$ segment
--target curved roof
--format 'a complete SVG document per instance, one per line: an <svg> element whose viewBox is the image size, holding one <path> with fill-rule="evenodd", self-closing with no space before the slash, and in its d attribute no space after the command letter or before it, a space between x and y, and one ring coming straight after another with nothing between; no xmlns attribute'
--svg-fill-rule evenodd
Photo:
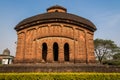
<svg viewBox="0 0 120 80"><path fill-rule="evenodd" d="M67 11L67 9L61 6L57 5L53 6L52 6L48 8L47 7L47 11L51 9L62 9L66 11Z"/></svg>
<svg viewBox="0 0 120 80"><path fill-rule="evenodd" d="M3 51L3 55L10 55L10 50L8 48Z"/></svg>
<svg viewBox="0 0 120 80"><path fill-rule="evenodd" d="M42 24L43 23L56 22L71 23L72 24L81 25L81 24L86 26L82 26L93 31L97 30L96 29L95 25L89 20L79 16L73 14L61 12L50 12L52 13L47 13L39 14L35 16L30 17L26 19L25 19L18 24L15 28L17 31L27 27L30 27L32 25Z"/></svg>

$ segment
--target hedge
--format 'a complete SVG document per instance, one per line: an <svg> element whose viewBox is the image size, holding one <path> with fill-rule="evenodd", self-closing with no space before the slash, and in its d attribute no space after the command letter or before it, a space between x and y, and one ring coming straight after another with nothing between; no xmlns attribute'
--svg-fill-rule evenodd
<svg viewBox="0 0 120 80"><path fill-rule="evenodd" d="M120 73L0 73L0 80L120 80Z"/></svg>

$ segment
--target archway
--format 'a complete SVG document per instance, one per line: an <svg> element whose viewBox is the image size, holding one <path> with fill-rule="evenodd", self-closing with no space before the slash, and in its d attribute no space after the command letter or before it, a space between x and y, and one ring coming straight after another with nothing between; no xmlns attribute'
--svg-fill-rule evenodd
<svg viewBox="0 0 120 80"><path fill-rule="evenodd" d="M65 61L69 61L69 45L70 44L66 43L64 45L64 59Z"/></svg>
<svg viewBox="0 0 120 80"><path fill-rule="evenodd" d="M58 52L59 48L57 43L55 42L53 45L53 53L54 61L58 61Z"/></svg>
<svg viewBox="0 0 120 80"><path fill-rule="evenodd" d="M42 58L45 62L47 58L47 45L48 44L44 43L42 45Z"/></svg>

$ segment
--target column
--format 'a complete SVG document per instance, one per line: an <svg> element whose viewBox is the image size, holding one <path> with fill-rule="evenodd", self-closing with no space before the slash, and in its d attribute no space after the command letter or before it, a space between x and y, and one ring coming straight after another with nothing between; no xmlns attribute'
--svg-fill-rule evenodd
<svg viewBox="0 0 120 80"><path fill-rule="evenodd" d="M17 45L16 58L16 63L18 60L18 64L19 62L23 62L24 57L24 53L25 47L24 48L25 44L25 40L24 42L25 38L25 33L23 32L19 33L18 34L18 38Z"/></svg>
<svg viewBox="0 0 120 80"><path fill-rule="evenodd" d="M40 42L39 44L39 40L36 41L36 47L37 45L36 50L36 59L37 63L40 63L42 60L42 48Z"/></svg>
<svg viewBox="0 0 120 80"><path fill-rule="evenodd" d="M53 62L53 45L51 41L52 40L47 41L50 42L46 45L48 45L47 58L47 62Z"/></svg>
<svg viewBox="0 0 120 80"><path fill-rule="evenodd" d="M69 54L70 58L70 62L76 63L75 62L75 27L73 27L73 39L74 37L73 43L74 44L70 45L70 56Z"/></svg>
<svg viewBox="0 0 120 80"><path fill-rule="evenodd" d="M64 45L62 41L62 38L60 44L58 44L59 46L59 50L58 61L60 62L64 62Z"/></svg>

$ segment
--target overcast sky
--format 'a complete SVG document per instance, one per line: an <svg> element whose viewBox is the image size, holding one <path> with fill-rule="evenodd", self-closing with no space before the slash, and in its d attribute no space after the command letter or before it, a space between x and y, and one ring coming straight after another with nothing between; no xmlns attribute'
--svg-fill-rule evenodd
<svg viewBox="0 0 120 80"><path fill-rule="evenodd" d="M10 49L11 53L11 55L15 55L16 50L16 46L15 42L17 41L17 37L16 32L14 29L15 26L22 20L31 16L37 15L38 14L45 13L47 8L54 5L60 5L66 8L67 8L68 13L72 13L88 19L92 21L96 26L97 27L97 31L95 33L94 39L98 38L105 39L109 39L115 41L115 42L119 47L120 45L120 0L0 0L0 54L2 54L3 50L6 48Z"/></svg>

